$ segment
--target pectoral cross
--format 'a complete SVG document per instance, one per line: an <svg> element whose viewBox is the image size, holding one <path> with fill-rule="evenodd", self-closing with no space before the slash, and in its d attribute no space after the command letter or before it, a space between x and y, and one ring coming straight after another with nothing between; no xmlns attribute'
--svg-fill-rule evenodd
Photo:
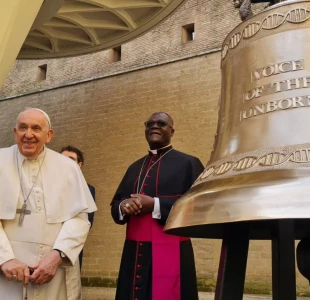
<svg viewBox="0 0 310 300"><path fill-rule="evenodd" d="M24 203L21 209L17 209L16 212L17 213L21 214L20 215L18 223L18 226L22 226L23 220L24 220L24 216L27 215L31 214L31 211L26 209L28 208L27 207L26 203Z"/></svg>

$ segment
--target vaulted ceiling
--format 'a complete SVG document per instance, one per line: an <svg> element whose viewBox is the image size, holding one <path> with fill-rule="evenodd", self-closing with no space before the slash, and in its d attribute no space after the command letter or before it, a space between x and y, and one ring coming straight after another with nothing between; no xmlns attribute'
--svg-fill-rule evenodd
<svg viewBox="0 0 310 300"><path fill-rule="evenodd" d="M35 22L24 43L18 57L19 59L36 58L50 58L79 55L115 47L125 43L129 41L151 29L174 11L184 0L45 0Z"/></svg>

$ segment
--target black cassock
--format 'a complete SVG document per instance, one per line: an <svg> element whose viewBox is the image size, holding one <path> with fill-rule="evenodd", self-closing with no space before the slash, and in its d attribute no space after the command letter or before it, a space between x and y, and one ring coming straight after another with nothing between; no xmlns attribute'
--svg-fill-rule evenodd
<svg viewBox="0 0 310 300"><path fill-rule="evenodd" d="M188 190L203 170L203 166L199 159L197 158L175 150L171 146L160 150L155 154L150 152L147 156L140 159L131 165L126 172L119 186L111 203L111 211L114 221L118 224L127 224L126 235L117 285L116 300L163 300L163 298L155 295L158 295L164 291L152 291L154 285L157 290L160 285L152 283L152 277L156 268L151 261L155 258L154 247L156 236L150 240L139 237L139 232L152 232L152 229L148 229L150 222L159 229L161 235L171 208L175 201ZM174 297L170 300L198 300L196 273L192 245L190 240L164 234L164 239L177 239L179 274L180 297ZM161 219L153 219L151 213L144 217L134 216L125 216L123 221L119 219L119 204L125 199L130 198L130 195L137 193L144 194L153 197L159 197ZM171 249L168 247L160 254L163 261L166 255L162 255L162 253L167 253L167 257L173 257L174 253L168 253ZM161 286L169 295L170 284ZM162 272L160 265L159 272Z"/></svg>

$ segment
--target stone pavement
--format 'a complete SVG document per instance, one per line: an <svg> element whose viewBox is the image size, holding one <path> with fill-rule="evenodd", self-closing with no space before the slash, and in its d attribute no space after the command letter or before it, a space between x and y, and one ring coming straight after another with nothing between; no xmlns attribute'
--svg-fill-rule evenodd
<svg viewBox="0 0 310 300"><path fill-rule="evenodd" d="M83 287L83 300L114 300L115 293L115 289L113 288L103 288L95 287L91 288L87 287ZM268 295L244 295L243 300L272 300L272 297ZM199 295L199 300L214 300L214 294L212 293L204 293L200 292ZM298 300L310 300L310 298L308 297L304 297L302 298L298 298Z"/></svg>

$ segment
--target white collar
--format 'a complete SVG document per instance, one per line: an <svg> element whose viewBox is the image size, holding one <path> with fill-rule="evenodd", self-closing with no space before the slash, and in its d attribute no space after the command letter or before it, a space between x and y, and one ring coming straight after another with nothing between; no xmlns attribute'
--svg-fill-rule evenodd
<svg viewBox="0 0 310 300"><path fill-rule="evenodd" d="M150 152L153 154L157 154L157 151L160 150L167 148L171 146L171 144L170 144L166 146L158 149L154 149L154 150L149 149L149 153Z"/></svg>
<svg viewBox="0 0 310 300"><path fill-rule="evenodd" d="M29 159L21 154L17 146L17 152L18 166L20 170L22 166L22 165L25 160L29 160L29 161L33 160L34 161L38 160L38 161L42 160L45 155L46 151L45 145L44 148L42 152L35 158Z"/></svg>

